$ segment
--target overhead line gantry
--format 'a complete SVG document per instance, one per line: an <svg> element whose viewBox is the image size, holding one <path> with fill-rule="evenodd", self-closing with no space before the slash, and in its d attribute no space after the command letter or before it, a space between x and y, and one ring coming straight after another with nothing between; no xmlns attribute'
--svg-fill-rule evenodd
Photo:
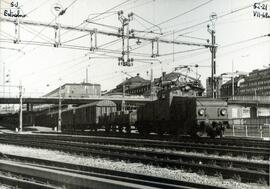
<svg viewBox="0 0 270 189"><path fill-rule="evenodd" d="M130 39L141 40L151 42L152 46L152 51L150 57L155 58L163 55L159 55L159 47L160 43L181 45L196 46L202 47L209 48L212 56L212 83L213 91L215 86L214 84L215 70L215 61L217 45L213 39L215 39L214 32L211 33L212 37L212 43L199 43L183 41L165 39L161 36L155 37L150 37L142 36L135 34L137 30L129 29L129 23L132 19L133 13L128 14L128 18L123 15L123 11L118 11L118 19L121 23L121 27L118 28L118 32L115 32L100 30L96 28L78 27L71 26L67 25L63 25L59 23L46 23L35 21L26 20L17 18L15 19L5 17L1 17L0 20L2 22L14 23L15 27L15 40L10 40L6 39L1 41L6 42L12 42L18 44L24 44L46 46L51 46L61 48L68 48L73 49L88 50L92 52L97 51L108 53L121 54L121 57L118 58L118 64L122 66L132 66L134 59L129 57L131 53L135 56L143 56L144 53L140 53L130 52L129 41ZM54 37L55 40L54 43L31 41L25 41L21 40L20 29L20 25L24 25L37 26L54 29L55 36ZM69 45L61 43L61 30L65 30L83 32L89 33L90 37L89 47L87 46ZM122 51L111 50L107 49L103 49L98 47L98 35L112 36L114 37L121 38L122 42ZM83 22L91 22L91 20L87 19ZM213 93L213 97L215 96L213 92Z"/></svg>

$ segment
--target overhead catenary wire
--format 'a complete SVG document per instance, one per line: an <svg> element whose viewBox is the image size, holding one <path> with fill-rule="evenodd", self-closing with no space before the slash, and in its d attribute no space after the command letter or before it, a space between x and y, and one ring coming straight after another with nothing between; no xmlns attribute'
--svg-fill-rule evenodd
<svg viewBox="0 0 270 189"><path fill-rule="evenodd" d="M57 67L65 65L65 66L76 61L86 58L84 55L80 55L82 56L79 56L75 58L74 57L70 59L63 61L57 62L59 63L54 63L54 64L49 66L43 67L38 70L34 72L32 72L28 74L24 74L19 77L23 77L21 78L36 74L37 73L43 72Z"/></svg>
<svg viewBox="0 0 270 189"><path fill-rule="evenodd" d="M22 52L20 49L16 48L4 47L0 46L0 49L9 50L20 52Z"/></svg>
<svg viewBox="0 0 270 189"><path fill-rule="evenodd" d="M228 44L227 44L220 46L220 48L224 48L240 44L244 43L258 39L266 37L270 37L270 33L262 35L247 39L232 43Z"/></svg>
<svg viewBox="0 0 270 189"><path fill-rule="evenodd" d="M153 27L157 27L159 30L161 35L162 35L162 31L161 27L149 21L135 13L133 13L133 14L145 22L152 25Z"/></svg>
<svg viewBox="0 0 270 189"><path fill-rule="evenodd" d="M148 2L142 3L132 7L128 8L121 9L124 11L127 11L133 9L143 6L147 4L149 4L153 2L153 0L149 0ZM115 14L117 14L117 11L116 13L112 12L112 13L107 15L100 18L95 19L95 21L97 21L110 17Z"/></svg>
<svg viewBox="0 0 270 189"><path fill-rule="evenodd" d="M175 19L185 15L202 7L208 4L214 0L208 0L208 1L201 4L189 10L179 14L171 18L161 22L157 24L159 26L169 22ZM152 27L150 28L148 28L148 30L152 28L154 28Z"/></svg>
<svg viewBox="0 0 270 189"><path fill-rule="evenodd" d="M50 23L46 25L45 23L44 27L30 40L32 41L36 38L49 26L56 20L58 16L61 16L59 15L57 16L53 19L51 20L53 21L49 22ZM74 4L77 0L75 0L70 4L69 5L64 11L64 12ZM39 46L35 47L30 50L26 53L24 54L26 54L35 50L40 47L37 47ZM25 49L27 46L26 44L25 46L21 48L21 50ZM17 60L21 58L23 56L19 57L18 56ZM63 15L63 14L64 13L60 14Z"/></svg>
<svg viewBox="0 0 270 189"><path fill-rule="evenodd" d="M122 5L132 0L127 0L123 2L119 4L118 4L115 6L114 6L111 8L103 12L98 14L95 16L91 18L88 18L84 21L78 25L75 26L75 28L79 27L85 24L87 24L86 20L91 21L95 20L94 19L99 17L105 14L107 14L107 12L109 12L114 9L121 6ZM65 31L62 35L62 36L65 35L71 31L69 30ZM114 12L113 14L115 14Z"/></svg>
<svg viewBox="0 0 270 189"><path fill-rule="evenodd" d="M26 27L22 25L23 26L20 26L22 29L32 34L36 35L37 34ZM38 35L38 38L43 39L43 40L48 42L52 42L53 40L46 37L41 36L43 35Z"/></svg>
<svg viewBox="0 0 270 189"><path fill-rule="evenodd" d="M268 40L263 41L250 45L243 47L239 47L241 48L234 49L228 52L222 53L217 54L217 58L220 58L236 52L252 47L260 45L269 43L270 42L269 38ZM201 64L203 62L209 61L209 58L206 58L198 60L191 62L190 61L187 63L192 64ZM162 61L163 63L168 62L172 62L169 60L164 60ZM180 58L181 61L184 59ZM192 57L194 57L193 55Z"/></svg>
<svg viewBox="0 0 270 189"><path fill-rule="evenodd" d="M127 0L123 2L121 2L121 3L116 5L111 8L107 9L107 10L91 18L86 19L89 21L93 21L94 19L99 17L116 8L120 7L120 6L125 4L130 1L132 0Z"/></svg>
<svg viewBox="0 0 270 189"><path fill-rule="evenodd" d="M205 41L209 40L208 39L196 37L191 36L187 36L182 34L177 36L187 38L193 39Z"/></svg>
<svg viewBox="0 0 270 189"><path fill-rule="evenodd" d="M254 4L249 4L249 5L236 9L227 13L225 13L221 15L218 16L219 19L227 16L238 12L249 8L254 6L252 5ZM176 33L180 32L196 27L207 23L210 22L210 19L206 19L208 20L205 20L199 23L191 25L192 26L188 26L178 30L174 31ZM270 0L263 0L261 1L257 2L259 3L263 3L268 1ZM170 35L172 35L172 31L170 34L163 35L163 37Z"/></svg>
<svg viewBox="0 0 270 189"><path fill-rule="evenodd" d="M79 39L83 38L87 36L89 36L89 34L83 34L83 35L70 39L66 41L63 41L62 44L68 43Z"/></svg>
<svg viewBox="0 0 270 189"><path fill-rule="evenodd" d="M105 27L117 30L120 29L118 27L109 25L103 24L88 20L86 20L87 23L92 24L93 24Z"/></svg>
<svg viewBox="0 0 270 189"><path fill-rule="evenodd" d="M15 37L6 32L2 30L1 29L0 33L5 34L5 35L11 37L9 38L15 39Z"/></svg>
<svg viewBox="0 0 270 189"><path fill-rule="evenodd" d="M109 45L113 44L111 43L109 44L107 45ZM151 44L150 42L149 44Z"/></svg>
<svg viewBox="0 0 270 189"><path fill-rule="evenodd" d="M195 48L197 49L192 49L180 51L170 53L162 54L158 55L162 57L163 56L167 56L175 54L180 54L190 52L202 50L205 50L207 48Z"/></svg>

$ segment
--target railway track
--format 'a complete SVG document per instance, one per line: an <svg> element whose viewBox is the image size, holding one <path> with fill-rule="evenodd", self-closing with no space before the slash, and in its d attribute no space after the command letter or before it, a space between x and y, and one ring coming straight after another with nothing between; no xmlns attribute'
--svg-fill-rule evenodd
<svg viewBox="0 0 270 189"><path fill-rule="evenodd" d="M192 138L188 136L169 136L165 135L161 136L155 135L147 135L145 136L134 133L126 134L128 133L110 133L99 131L101 132L63 132L63 134L58 134L51 132L43 132L44 134L55 135L64 135L62 136L68 135L72 135L73 137L77 136L79 138L92 136L93 137L109 137L114 138L133 139L154 140L170 142L194 142L204 144L226 145L231 146L237 146L263 148L270 148L270 144L269 141L265 141L258 139L243 138L231 137L227 137L212 139L208 137L194 138ZM37 135L41 132L36 132Z"/></svg>
<svg viewBox="0 0 270 189"><path fill-rule="evenodd" d="M159 152L137 149L127 148L112 146L107 146L95 144L73 142L38 138L29 138L30 136L23 135L16 138L1 136L0 141L3 143L35 147L58 150L73 153L102 157L119 160L126 160L132 162L140 162L146 164L151 164L163 167L180 168L204 173L210 175L214 175L218 174L223 176L223 178L229 178L236 177L241 178L241 181L246 182L256 182L259 180L263 182L269 183L269 163L258 163L245 161L245 162L240 161L209 157L205 157L183 154L175 154L163 152Z"/></svg>
<svg viewBox="0 0 270 189"><path fill-rule="evenodd" d="M202 141L192 140L189 137L188 140L184 140L176 142L172 141L162 141L150 140L144 139L146 140L128 139L119 138L101 137L84 137L70 136L56 135L58 136L52 135L22 135L26 138L36 138L36 140L45 139L55 140L60 141L69 141L83 143L95 143L107 145L131 146L140 147L153 148L166 149L174 151L180 151L197 152L202 153L219 155L240 156L246 157L250 159L253 158L257 158L265 160L269 160L270 152L270 145L268 148L266 143L266 146L255 147L247 145L248 146L239 146L236 144L233 145L216 143L218 142L215 140L209 140L213 142L213 143L206 142ZM20 137L20 135L9 134L4 136L16 137Z"/></svg>
<svg viewBox="0 0 270 189"><path fill-rule="evenodd" d="M0 183L5 185L8 186L7 188L11 187L20 188L37 189L35 188L46 189L56 189L60 187L58 187L52 186L46 183L40 183L40 181L34 181L33 178L27 178L30 180L26 180L26 177L23 178L21 175L16 174L12 174L9 172L7 172L1 171L0 178ZM7 175L9 176L6 176Z"/></svg>
<svg viewBox="0 0 270 189"><path fill-rule="evenodd" d="M199 189L208 188L210 189L215 188L222 189L222 187L218 187L214 186L200 184L181 181L163 178L131 173L100 168L80 165L60 162L37 158L32 158L13 155L2 154L1 157L13 162L18 163L22 163L25 165L44 169L49 170L53 170L52 173L53 175L55 171L59 171L72 174L76 174L86 177L90 177L102 179L106 179L105 182L109 181L114 184L107 188L161 188L176 189L180 188L187 189ZM50 182L60 184L65 187L70 186L70 183L58 183L50 177L45 176ZM81 186L79 182L73 182L71 186L80 186L80 188L88 188ZM96 188L104 188L105 185L103 183L99 183L99 184ZM74 180L78 179L75 176ZM39 179L40 175L37 174ZM2 163L0 159L0 164ZM9 171L12 169L8 169ZM47 173L51 174L50 172Z"/></svg>

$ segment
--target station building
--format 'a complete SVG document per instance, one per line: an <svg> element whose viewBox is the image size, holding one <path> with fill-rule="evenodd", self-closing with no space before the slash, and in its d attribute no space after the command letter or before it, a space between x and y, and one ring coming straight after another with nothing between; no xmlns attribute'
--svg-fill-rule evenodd
<svg viewBox="0 0 270 189"><path fill-rule="evenodd" d="M61 97L72 98L89 98L95 96L101 96L101 86L100 84L82 83L67 83L45 95L43 96L46 97L59 97L59 89L61 94Z"/></svg>
<svg viewBox="0 0 270 189"><path fill-rule="evenodd" d="M146 92L147 94L151 87L150 86L150 80L147 80L143 78L138 74L137 75L133 77L127 78L122 82L116 86L117 87L113 89L104 95L111 95L109 96L116 95L121 95L123 94L123 90L125 90L125 95L145 95Z"/></svg>

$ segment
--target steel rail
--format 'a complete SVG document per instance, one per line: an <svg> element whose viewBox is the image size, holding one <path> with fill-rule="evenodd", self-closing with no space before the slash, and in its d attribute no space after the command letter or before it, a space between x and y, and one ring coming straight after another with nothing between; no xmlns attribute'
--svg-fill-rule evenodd
<svg viewBox="0 0 270 189"><path fill-rule="evenodd" d="M0 170L6 172L14 174L22 175L27 178L32 178L44 181L55 184L62 187L69 188L82 188L80 189L89 188L102 189L106 188L115 189L154 189L155 187L144 185L130 183L104 178L97 177L95 176L85 175L78 173L65 170L54 169L33 165L13 161L5 160L0 160Z"/></svg>
<svg viewBox="0 0 270 189"><path fill-rule="evenodd" d="M32 182L21 178L8 176L2 175L0 175L0 183L3 184L10 186L14 186L16 188L20 188L35 189L39 188L40 189L59 189L59 187L57 187L51 186L47 184L35 183L31 177ZM11 173L7 174L10 175L10 174Z"/></svg>
<svg viewBox="0 0 270 189"><path fill-rule="evenodd" d="M165 136L151 135L144 136L134 133L129 133L131 134L123 133L107 133L102 131L96 132L71 132L65 131L61 134L57 133L57 134L60 137L68 136L72 135L73 138L78 137L76 138L94 137L98 137L109 138L116 137L123 140L127 140L129 139L134 140L138 139L142 140L152 140L164 143L174 144L173 143L177 144L177 142L193 142L198 143L213 144L220 145L241 146L256 147L269 148L270 150L270 145L269 141L265 141L260 139L255 139L235 137L225 137L221 138L213 139L206 137L196 138L192 138L188 136L177 136L179 137L163 135ZM42 135L46 134L54 136L56 133L54 132L33 132L37 135Z"/></svg>
<svg viewBox="0 0 270 189"><path fill-rule="evenodd" d="M250 170L246 170L232 167L230 161L226 161L228 162L225 167L217 166L217 164L210 160L213 160L213 158L209 158L209 162L214 164L212 165L206 164L202 164L204 158L201 158L199 163L191 162L195 160L191 156L185 158L192 160L187 162L183 161L184 157L180 155L176 155L166 154L164 157L164 153L157 153L144 151L142 155L141 150L130 150L118 148L109 148L105 149L98 145L93 149L89 149L90 147L79 145L75 145L64 143L57 141L54 143L49 141L33 140L29 140L21 139L16 141L6 140L1 142L4 143L19 145L35 147L58 150L67 152L94 156L103 157L119 160L119 159L134 162L141 162L145 164L150 164L157 165L163 167L183 168L190 169L197 171L203 170L207 174L212 175L218 172L222 174L224 178L230 178L234 175L239 175L244 182L256 182L260 179L262 179L268 183L269 183L269 174L265 169L261 171Z"/></svg>
<svg viewBox="0 0 270 189"><path fill-rule="evenodd" d="M0 155L2 158L9 159L15 161L23 161L21 162L32 164L36 166L48 168L58 170L62 170L70 172L99 177L100 178L105 178L113 180L121 181L130 183L146 185L154 187L165 188L171 188L169 189L178 188L207 188L211 189L217 188L222 189L222 187L213 186L207 185L176 180L164 178L145 175L113 170L100 168L96 167L73 164L56 161L48 160L49 159L34 158L14 155L4 154Z"/></svg>
<svg viewBox="0 0 270 189"><path fill-rule="evenodd" d="M106 137L101 138L81 137L59 136L52 136L48 135L44 136L40 135L24 135L24 138L41 139L48 139L60 141L62 140L67 141L77 142L98 143L104 144L123 145L133 146L140 147L159 148L164 149L178 150L183 151L184 148L187 151L205 152L210 153L217 153L221 155L231 154L236 156L239 155L246 156L250 158L257 156L263 159L268 160L270 155L270 148L267 147L263 148L249 147L244 147L225 145L221 145L205 143L201 144L197 142L191 141L174 142L162 141L141 140L127 139L122 139L104 138ZM6 136L20 137L20 135L8 135Z"/></svg>

